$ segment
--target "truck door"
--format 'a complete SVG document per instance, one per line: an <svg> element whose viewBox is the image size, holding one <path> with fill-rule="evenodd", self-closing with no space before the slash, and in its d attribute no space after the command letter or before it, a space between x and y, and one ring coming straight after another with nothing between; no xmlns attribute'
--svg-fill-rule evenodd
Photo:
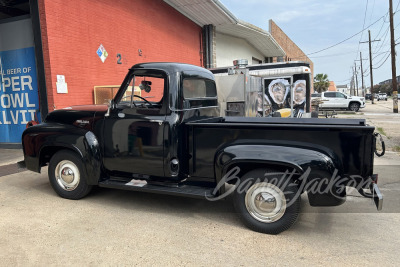
<svg viewBox="0 0 400 267"><path fill-rule="evenodd" d="M342 93L338 92L336 92L337 104L339 108L347 108L348 106L349 101L348 101L346 96Z"/></svg>
<svg viewBox="0 0 400 267"><path fill-rule="evenodd" d="M323 101L321 105L322 108L338 108L336 93L337 92L327 92L323 93L324 96L322 100Z"/></svg>
<svg viewBox="0 0 400 267"><path fill-rule="evenodd" d="M125 90L120 89L115 98L114 108L110 109L108 116L105 118L103 131L104 135L104 165L108 174L116 176L123 176L135 178L148 178L153 176L164 177L164 168L163 164L164 154L164 130L165 114L163 106L163 95L166 84L166 79L162 73L147 73L144 69L141 72L127 79ZM129 84L134 84L134 91L132 88Z"/></svg>

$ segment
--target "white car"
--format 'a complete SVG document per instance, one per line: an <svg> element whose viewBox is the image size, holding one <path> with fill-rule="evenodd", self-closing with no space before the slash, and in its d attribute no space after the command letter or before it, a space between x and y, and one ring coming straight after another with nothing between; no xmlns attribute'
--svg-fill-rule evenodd
<svg viewBox="0 0 400 267"><path fill-rule="evenodd" d="M346 109L357 112L360 108L364 108L365 106L365 97L350 96L340 92L324 92L322 93L321 94L321 99L322 103L319 106L320 108L325 109Z"/></svg>
<svg viewBox="0 0 400 267"><path fill-rule="evenodd" d="M380 101L378 100L383 100L387 101L387 94L385 93L379 93L377 96L377 100Z"/></svg>

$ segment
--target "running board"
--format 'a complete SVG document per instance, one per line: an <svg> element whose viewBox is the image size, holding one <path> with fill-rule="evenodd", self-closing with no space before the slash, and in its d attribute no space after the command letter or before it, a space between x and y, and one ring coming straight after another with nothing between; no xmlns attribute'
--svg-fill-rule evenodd
<svg viewBox="0 0 400 267"><path fill-rule="evenodd" d="M199 198L213 197L213 193L214 188L194 186L188 185L182 185L178 187L171 187L159 185L149 184L143 180L133 180L127 183L126 182L106 180L107 181L100 182L99 187L118 189L134 191L139 191L146 192L163 194L188 197Z"/></svg>

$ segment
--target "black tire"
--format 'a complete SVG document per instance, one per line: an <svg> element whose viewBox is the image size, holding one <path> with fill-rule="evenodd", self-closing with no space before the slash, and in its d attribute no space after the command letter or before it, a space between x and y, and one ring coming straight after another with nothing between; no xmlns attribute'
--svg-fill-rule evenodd
<svg viewBox="0 0 400 267"><path fill-rule="evenodd" d="M292 181L279 179L284 175L280 174L271 176L275 171L259 169L247 173L241 179L241 186L237 187L233 196L233 202L236 212L238 212L244 224L249 228L257 232L275 235L280 233L290 228L296 221L299 215L301 198L298 192L298 187ZM274 177L278 179L270 179Z"/></svg>
<svg viewBox="0 0 400 267"><path fill-rule="evenodd" d="M51 158L48 169L48 174L50 183L55 192L60 196L64 198L76 200L84 197L92 190L92 185L87 185L87 179L82 160L77 154L71 151L67 150L62 150L58 152Z"/></svg>
<svg viewBox="0 0 400 267"><path fill-rule="evenodd" d="M351 102L353 103L350 103L349 108L349 110L357 112L359 110L360 106L360 104L355 102Z"/></svg>

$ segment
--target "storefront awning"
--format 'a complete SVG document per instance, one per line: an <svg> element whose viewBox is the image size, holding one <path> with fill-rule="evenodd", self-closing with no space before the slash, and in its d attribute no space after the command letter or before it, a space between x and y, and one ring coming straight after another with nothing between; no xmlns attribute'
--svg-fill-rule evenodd
<svg viewBox="0 0 400 267"><path fill-rule="evenodd" d="M163 0L191 20L202 27L211 24L216 26L216 31L221 33L230 35L236 37L242 38L246 40L267 57L272 57L285 56L285 52L268 32L251 24L236 18L222 3L217 0Z"/></svg>

